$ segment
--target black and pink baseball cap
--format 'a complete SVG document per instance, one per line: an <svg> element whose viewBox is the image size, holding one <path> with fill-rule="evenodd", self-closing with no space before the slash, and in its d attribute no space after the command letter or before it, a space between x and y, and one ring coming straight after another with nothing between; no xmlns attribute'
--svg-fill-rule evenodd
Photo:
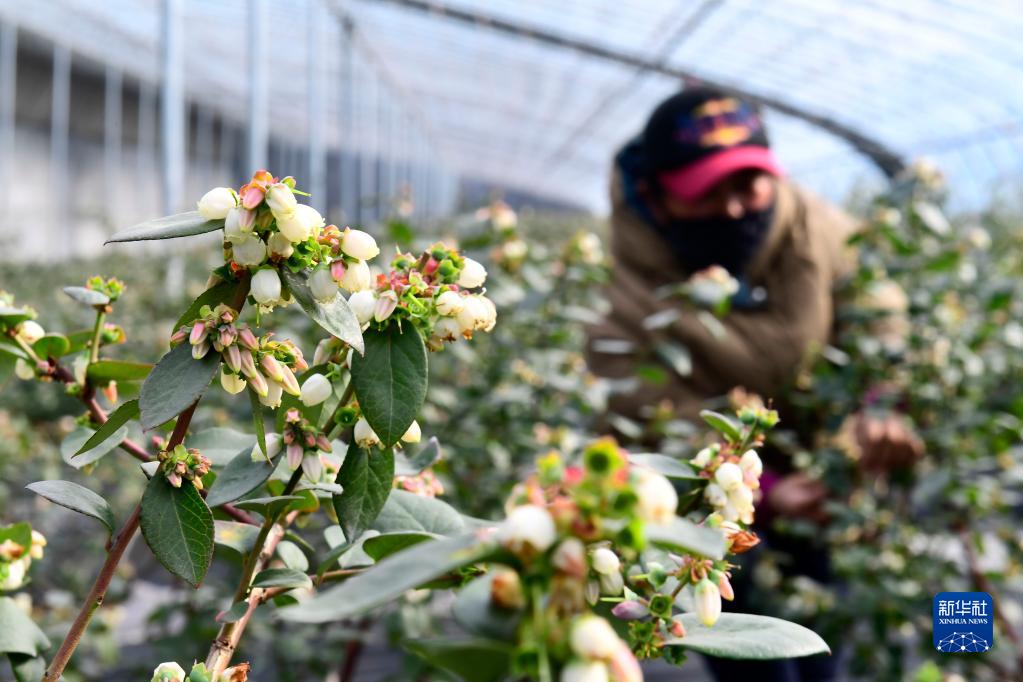
<svg viewBox="0 0 1023 682"><path fill-rule="evenodd" d="M741 170L757 169L779 177L784 174L771 149L758 107L732 94L712 88L700 86L690 88L663 101L652 114L642 134L642 148L647 172L667 191L687 201L696 201L728 176Z"/></svg>

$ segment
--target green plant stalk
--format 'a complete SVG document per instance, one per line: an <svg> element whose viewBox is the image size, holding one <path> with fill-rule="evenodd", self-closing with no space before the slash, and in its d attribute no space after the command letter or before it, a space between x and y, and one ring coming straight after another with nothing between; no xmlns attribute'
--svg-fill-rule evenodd
<svg viewBox="0 0 1023 682"><path fill-rule="evenodd" d="M96 317L90 349L90 364L95 363L99 360L99 356L101 336L106 314L105 309L98 307Z"/></svg>
<svg viewBox="0 0 1023 682"><path fill-rule="evenodd" d="M350 380L339 402L334 414L331 418L331 422L335 420L338 412L350 401L354 394L354 383ZM336 422L327 436L328 441L332 441L339 436L344 427Z"/></svg>
<svg viewBox="0 0 1023 682"><path fill-rule="evenodd" d="M544 628L538 634L537 640L538 652L538 668L539 682L552 682L552 676L547 648L547 637L546 628L543 627L544 620L542 610L542 596L539 584L534 584L531 589L531 598L534 624L539 628Z"/></svg>
<svg viewBox="0 0 1023 682"><path fill-rule="evenodd" d="M246 558L232 604L248 598L248 607L245 614L235 622L223 623L210 648L205 664L213 680L226 669L243 632L256 608L265 600L257 590L250 591L252 581L256 571L270 560L277 545L283 537L285 528L293 517L289 516L281 526L277 526L277 514L267 517L260 529L252 550ZM281 494L283 496L289 495L295 490L303 475L303 470L300 466L292 475Z"/></svg>

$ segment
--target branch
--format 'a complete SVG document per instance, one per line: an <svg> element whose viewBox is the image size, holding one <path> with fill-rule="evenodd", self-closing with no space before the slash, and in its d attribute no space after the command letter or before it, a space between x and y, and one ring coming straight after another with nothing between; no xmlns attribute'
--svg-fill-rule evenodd
<svg viewBox="0 0 1023 682"><path fill-rule="evenodd" d="M60 679L63 672L78 645L94 614L101 605L118 564L124 553L139 527L141 507L139 503L119 532L109 551L106 559L84 603L65 638L53 659L43 678L43 682L53 682ZM198 402L197 401L179 415L167 447L172 448L182 443Z"/></svg>

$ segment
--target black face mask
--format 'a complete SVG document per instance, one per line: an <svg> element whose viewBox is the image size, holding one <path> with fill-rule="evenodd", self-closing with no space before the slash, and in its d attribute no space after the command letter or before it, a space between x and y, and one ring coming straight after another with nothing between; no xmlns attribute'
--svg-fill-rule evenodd
<svg viewBox="0 0 1023 682"><path fill-rule="evenodd" d="M688 272L693 273L713 265L720 265L737 277L742 275L760 246L771 224L774 206L762 211L747 212L740 218L717 217L696 219L674 220L661 227L661 231L673 252Z"/></svg>

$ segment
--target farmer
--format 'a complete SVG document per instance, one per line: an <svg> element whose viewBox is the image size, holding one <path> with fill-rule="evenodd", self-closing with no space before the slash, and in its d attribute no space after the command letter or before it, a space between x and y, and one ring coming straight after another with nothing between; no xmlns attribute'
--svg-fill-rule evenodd
<svg viewBox="0 0 1023 682"><path fill-rule="evenodd" d="M657 414L697 420L700 408L727 406L727 394L740 387L779 404L785 421L785 395L799 372L828 341L833 329L836 284L853 269L855 256L845 244L857 228L850 217L788 182L771 150L758 107L734 95L704 87L692 87L658 105L641 134L622 149L615 158L612 188L611 245L614 272L606 292L612 307L603 321L589 330L589 354L592 371L613 381L607 423L624 435L638 427L649 429ZM824 521L825 487L776 459L766 478L757 517L788 517ZM921 447L912 431L897 417L881 419L861 415L856 428L864 468L885 470L906 466L918 456ZM730 297L729 310L715 323L669 292L695 274L712 284L718 281ZM769 680L826 680L833 673L808 660L803 673L797 664L713 664L718 679L745 679L746 671ZM820 549L791 547L810 576L827 581L827 556ZM654 382L642 368L661 367Z"/></svg>

